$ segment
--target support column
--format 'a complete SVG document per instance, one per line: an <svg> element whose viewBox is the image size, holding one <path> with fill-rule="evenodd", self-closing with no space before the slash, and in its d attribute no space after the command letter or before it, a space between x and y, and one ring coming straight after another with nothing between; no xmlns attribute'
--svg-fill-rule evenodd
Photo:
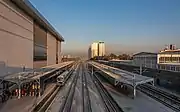
<svg viewBox="0 0 180 112"><path fill-rule="evenodd" d="M92 65L92 70L91 74L93 75L93 67Z"/></svg>
<svg viewBox="0 0 180 112"><path fill-rule="evenodd" d="M22 98L21 97L21 84L19 82L18 87L18 99Z"/></svg>
<svg viewBox="0 0 180 112"><path fill-rule="evenodd" d="M134 86L134 91L133 92L135 98L136 96L136 86Z"/></svg>
<svg viewBox="0 0 180 112"><path fill-rule="evenodd" d="M153 81L153 87L154 85L154 79Z"/></svg>
<svg viewBox="0 0 180 112"><path fill-rule="evenodd" d="M142 75L142 63L140 66L140 75Z"/></svg>
<svg viewBox="0 0 180 112"><path fill-rule="evenodd" d="M39 77L39 88L38 86L39 92L39 98L41 95L41 82Z"/></svg>
<svg viewBox="0 0 180 112"><path fill-rule="evenodd" d="M21 79L20 81L21 76L19 74L18 79L18 99L22 98L21 97Z"/></svg>

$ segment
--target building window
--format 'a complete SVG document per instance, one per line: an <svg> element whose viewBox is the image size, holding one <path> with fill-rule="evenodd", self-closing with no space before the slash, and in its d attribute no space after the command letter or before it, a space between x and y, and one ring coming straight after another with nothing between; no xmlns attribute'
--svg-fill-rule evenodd
<svg viewBox="0 0 180 112"><path fill-rule="evenodd" d="M171 70L171 66L168 65L167 64L165 69L167 70Z"/></svg>
<svg viewBox="0 0 180 112"><path fill-rule="evenodd" d="M46 30L41 27L35 23L34 24L34 39L33 37L34 45L34 53L33 60L36 61L47 61L47 34Z"/></svg>
<svg viewBox="0 0 180 112"><path fill-rule="evenodd" d="M34 61L40 61L47 60L47 51L46 53L47 49L45 47L38 45L34 45Z"/></svg>
<svg viewBox="0 0 180 112"><path fill-rule="evenodd" d="M175 66L171 66L171 70L174 71L175 71Z"/></svg>
<svg viewBox="0 0 180 112"><path fill-rule="evenodd" d="M172 57L172 62L178 63L178 57Z"/></svg>
<svg viewBox="0 0 180 112"><path fill-rule="evenodd" d="M176 71L180 72L180 66L177 66L176 69Z"/></svg>
<svg viewBox="0 0 180 112"><path fill-rule="evenodd" d="M160 65L160 69L166 70L165 69L165 65Z"/></svg>
<svg viewBox="0 0 180 112"><path fill-rule="evenodd" d="M159 60L160 63L165 63L165 57L160 57Z"/></svg>

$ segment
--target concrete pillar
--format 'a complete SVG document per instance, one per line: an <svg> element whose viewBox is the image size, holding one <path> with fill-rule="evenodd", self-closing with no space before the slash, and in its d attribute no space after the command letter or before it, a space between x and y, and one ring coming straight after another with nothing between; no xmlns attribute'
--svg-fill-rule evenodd
<svg viewBox="0 0 180 112"><path fill-rule="evenodd" d="M133 90L134 88L133 94L135 98L136 96L136 86L134 86L134 87Z"/></svg>
<svg viewBox="0 0 180 112"><path fill-rule="evenodd" d="M142 75L142 63L140 66L140 75Z"/></svg>
<svg viewBox="0 0 180 112"><path fill-rule="evenodd" d="M18 99L22 98L21 97L21 86L22 85L18 84Z"/></svg>
<svg viewBox="0 0 180 112"><path fill-rule="evenodd" d="M39 77L39 80L38 88L39 92L39 98L41 95L41 82Z"/></svg>

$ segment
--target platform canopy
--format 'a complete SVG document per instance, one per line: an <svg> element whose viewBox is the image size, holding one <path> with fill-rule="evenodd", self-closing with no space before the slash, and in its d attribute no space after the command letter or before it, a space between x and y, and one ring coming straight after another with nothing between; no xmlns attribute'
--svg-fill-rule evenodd
<svg viewBox="0 0 180 112"><path fill-rule="evenodd" d="M137 86L141 84L147 83L149 82L153 82L154 85L154 79L149 77L144 76L134 73L129 72L121 69L116 68L106 65L95 62L90 62L90 64L91 64L95 67L108 75L113 78L114 78L115 82L114 84L116 85L121 82L122 83L124 83L130 85L134 88L134 92L136 88L136 86Z"/></svg>
<svg viewBox="0 0 180 112"><path fill-rule="evenodd" d="M65 62L49 66L43 67L38 69L34 69L26 72L21 72L8 75L1 78L3 80L15 83L23 83L39 79L40 78L56 71L69 65L73 63L73 61L67 61L69 62Z"/></svg>

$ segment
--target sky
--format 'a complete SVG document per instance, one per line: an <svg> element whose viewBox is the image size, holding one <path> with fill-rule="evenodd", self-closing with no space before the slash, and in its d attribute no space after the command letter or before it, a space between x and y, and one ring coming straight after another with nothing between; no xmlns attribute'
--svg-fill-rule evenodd
<svg viewBox="0 0 180 112"><path fill-rule="evenodd" d="M180 48L180 0L30 0L31 2L39 11L55 28L60 34L64 37L65 41L62 45L62 52L65 54L71 54L75 55L82 54L87 54L88 48L91 43L95 41L104 41L106 45L106 53L114 53L118 54L123 53L134 53L143 51L152 52L157 52L162 49L168 44L176 44L176 46Z"/></svg>

